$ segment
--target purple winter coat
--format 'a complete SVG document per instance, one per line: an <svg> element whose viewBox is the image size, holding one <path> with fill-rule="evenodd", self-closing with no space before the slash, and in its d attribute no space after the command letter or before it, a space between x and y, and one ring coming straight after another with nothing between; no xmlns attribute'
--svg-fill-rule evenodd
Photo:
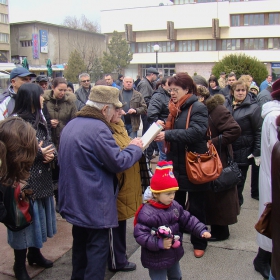
<svg viewBox="0 0 280 280"><path fill-rule="evenodd" d="M182 258L184 251L182 244L182 235L179 231L179 227L189 231L197 237L201 237L204 232L207 231L207 227L194 216L193 216L187 211L183 210L182 206L180 205L174 200L169 208L165 209L160 209L156 208L147 202L140 211L138 216L137 223L134 229L134 236L136 240L141 246L141 260L143 267L150 269L168 269ZM152 226L153 227L157 228L164 225L170 227L173 235L179 235L180 237L181 244L178 248L162 249L159 246L159 238L151 233Z"/></svg>

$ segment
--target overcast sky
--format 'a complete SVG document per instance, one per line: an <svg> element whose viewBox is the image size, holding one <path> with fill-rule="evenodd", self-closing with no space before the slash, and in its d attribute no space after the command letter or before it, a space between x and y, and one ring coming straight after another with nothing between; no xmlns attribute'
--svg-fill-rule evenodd
<svg viewBox="0 0 280 280"><path fill-rule="evenodd" d="M34 21L34 20L56 24L61 24L66 16L75 16L79 18L83 13L88 19L99 22L100 20L100 10L108 10L129 7L156 6L160 3L168 3L168 0L94 0L9 0L9 10L10 22Z"/></svg>

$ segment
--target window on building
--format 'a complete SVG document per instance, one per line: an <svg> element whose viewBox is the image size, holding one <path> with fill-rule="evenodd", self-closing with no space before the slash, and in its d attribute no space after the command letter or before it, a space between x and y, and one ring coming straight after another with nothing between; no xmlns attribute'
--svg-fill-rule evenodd
<svg viewBox="0 0 280 280"><path fill-rule="evenodd" d="M264 39L244 39L244 50L264 50Z"/></svg>
<svg viewBox="0 0 280 280"><path fill-rule="evenodd" d="M231 26L240 26L240 15L231 15Z"/></svg>
<svg viewBox="0 0 280 280"><path fill-rule="evenodd" d="M174 4L176 5L177 4L183 4L194 3L198 1L196 0L174 0Z"/></svg>
<svg viewBox="0 0 280 280"><path fill-rule="evenodd" d="M196 46L195 42L197 41L192 40L194 41L179 41L179 51L182 52L189 52L194 51L196 50Z"/></svg>
<svg viewBox="0 0 280 280"><path fill-rule="evenodd" d="M264 25L264 14L245 14L244 17L244 25Z"/></svg>
<svg viewBox="0 0 280 280"><path fill-rule="evenodd" d="M135 53L135 43L130 43L130 51L131 53Z"/></svg>
<svg viewBox="0 0 280 280"><path fill-rule="evenodd" d="M7 4L7 0L0 0L0 4L8 5Z"/></svg>
<svg viewBox="0 0 280 280"><path fill-rule="evenodd" d="M222 40L222 50L240 50L240 39L228 39L226 40Z"/></svg>
<svg viewBox="0 0 280 280"><path fill-rule="evenodd" d="M159 52L175 52L175 42L173 41L168 41L166 42L161 42L155 43L157 42L152 42L138 43L138 52L141 53L145 53L154 52L154 45L157 44L160 46Z"/></svg>
<svg viewBox="0 0 280 280"><path fill-rule="evenodd" d="M0 22L3 23L8 23L8 15L6 14L0 13Z"/></svg>
<svg viewBox="0 0 280 280"><path fill-rule="evenodd" d="M216 51L216 40L199 40L199 51Z"/></svg>
<svg viewBox="0 0 280 280"><path fill-rule="evenodd" d="M172 76L175 72L175 64L158 64L158 71L164 75L165 76ZM156 68L156 65L154 64L145 64L143 65L142 66L142 75L143 77L146 76L146 72L147 68L152 67Z"/></svg>
<svg viewBox="0 0 280 280"><path fill-rule="evenodd" d="M280 23L280 13L270 13L269 16L269 25L279 25Z"/></svg>
<svg viewBox="0 0 280 280"><path fill-rule="evenodd" d="M32 40L26 40L24 41L20 41L21 47L32 47Z"/></svg>
<svg viewBox="0 0 280 280"><path fill-rule="evenodd" d="M9 34L4 33L0 33L0 42L5 43L9 43Z"/></svg>
<svg viewBox="0 0 280 280"><path fill-rule="evenodd" d="M268 41L268 49L280 49L280 38L269 38Z"/></svg>

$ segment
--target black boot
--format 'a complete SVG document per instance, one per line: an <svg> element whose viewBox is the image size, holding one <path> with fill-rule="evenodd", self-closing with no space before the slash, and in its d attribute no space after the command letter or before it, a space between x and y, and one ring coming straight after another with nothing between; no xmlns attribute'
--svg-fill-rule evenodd
<svg viewBox="0 0 280 280"><path fill-rule="evenodd" d="M265 279L267 279L269 278L270 270L270 265L271 253L260 248L259 247L258 253L256 257L253 262L255 270L259 272Z"/></svg>
<svg viewBox="0 0 280 280"><path fill-rule="evenodd" d="M31 279L28 274L26 268L26 255L27 249L22 249L24 250L14 250L15 260L15 262L13 268L15 274L15 278L18 280L31 280Z"/></svg>
<svg viewBox="0 0 280 280"><path fill-rule="evenodd" d="M31 267L34 263L38 265L39 266L46 268L49 268L53 266L53 262L44 258L40 251L40 249L35 247L29 247L27 257L29 265L31 265Z"/></svg>

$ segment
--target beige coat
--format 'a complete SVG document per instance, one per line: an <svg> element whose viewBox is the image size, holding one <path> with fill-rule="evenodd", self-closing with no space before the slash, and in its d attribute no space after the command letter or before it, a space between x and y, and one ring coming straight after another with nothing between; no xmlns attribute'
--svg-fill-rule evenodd
<svg viewBox="0 0 280 280"><path fill-rule="evenodd" d="M119 193L117 199L118 220L121 221L126 220L134 216L136 211L142 202L142 192L140 172L140 167L137 161L133 166L123 172L117 174L119 185ZM115 130L113 136L117 144L120 148L122 150L127 147L131 140L128 135L124 125L123 121L116 124L110 123L111 127Z"/></svg>

